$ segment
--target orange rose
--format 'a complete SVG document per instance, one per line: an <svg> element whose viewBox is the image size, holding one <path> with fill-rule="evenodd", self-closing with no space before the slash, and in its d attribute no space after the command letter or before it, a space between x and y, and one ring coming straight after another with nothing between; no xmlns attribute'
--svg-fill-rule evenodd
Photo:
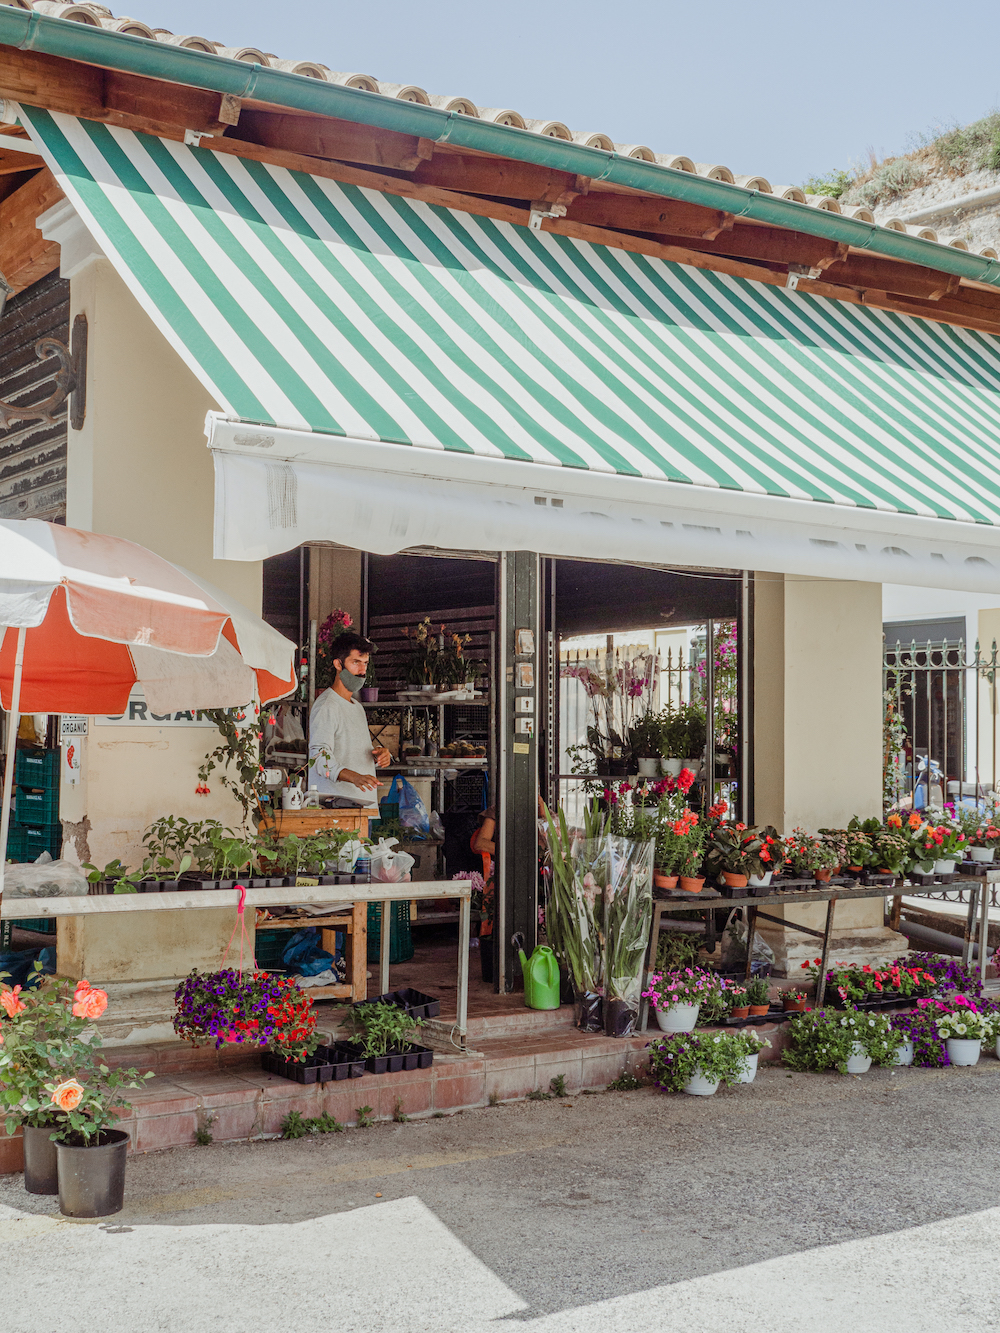
<svg viewBox="0 0 1000 1333"><path fill-rule="evenodd" d="M71 1013L76 1017L95 1019L101 1016L107 1007L108 998L106 993L98 989L89 987L89 983L81 982L76 989Z"/></svg>
<svg viewBox="0 0 1000 1333"><path fill-rule="evenodd" d="M0 993L0 1001L9 1018L13 1018L28 1007L18 997L22 986L18 985L11 990L7 989Z"/></svg>
<svg viewBox="0 0 1000 1333"><path fill-rule="evenodd" d="M64 1112L69 1112L74 1110L79 1106L85 1091L84 1087L75 1079L68 1079L56 1086L53 1090L51 1096L51 1102Z"/></svg>

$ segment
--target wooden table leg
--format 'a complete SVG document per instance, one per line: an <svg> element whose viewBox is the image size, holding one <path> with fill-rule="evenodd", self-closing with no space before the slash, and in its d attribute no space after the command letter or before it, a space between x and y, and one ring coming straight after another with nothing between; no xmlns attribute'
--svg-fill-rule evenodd
<svg viewBox="0 0 1000 1333"><path fill-rule="evenodd" d="M380 947L380 994L385 994L389 989L392 907L391 901L383 901L381 908Z"/></svg>
<svg viewBox="0 0 1000 1333"><path fill-rule="evenodd" d="M351 941L351 953L349 963L349 979L352 989L352 999L354 1003L367 998L367 933L368 905L366 901L353 903Z"/></svg>
<svg viewBox="0 0 1000 1333"><path fill-rule="evenodd" d="M821 953L820 972L817 984L816 1009L822 1009L825 997L826 977L829 944L836 902L836 898L831 898L828 906Z"/></svg>

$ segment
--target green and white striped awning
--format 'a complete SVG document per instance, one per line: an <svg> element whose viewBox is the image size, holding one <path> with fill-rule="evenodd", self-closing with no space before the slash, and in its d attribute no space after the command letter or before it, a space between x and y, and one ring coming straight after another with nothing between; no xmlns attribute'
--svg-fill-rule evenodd
<svg viewBox="0 0 1000 1333"><path fill-rule="evenodd" d="M146 311L220 405L209 431L217 462L217 555L253 559L310 539L332 539L382 551L417 544L522 547L583 555L627 547L637 558L829 572L832 561L848 576L1000 589L1000 541L1000 343L988 335L792 292L26 107L21 117L81 217Z"/></svg>

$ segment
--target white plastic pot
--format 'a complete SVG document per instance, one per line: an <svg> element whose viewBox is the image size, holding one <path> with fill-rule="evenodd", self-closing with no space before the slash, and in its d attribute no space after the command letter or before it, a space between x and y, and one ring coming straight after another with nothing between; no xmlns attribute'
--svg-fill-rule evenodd
<svg viewBox="0 0 1000 1333"><path fill-rule="evenodd" d="M995 852L995 848L991 847L974 847L970 847L970 856L973 861L989 864L994 861Z"/></svg>
<svg viewBox="0 0 1000 1333"><path fill-rule="evenodd" d="M684 1086L682 1091L691 1095L704 1096L712 1095L718 1090L719 1080L712 1080L704 1076L698 1068Z"/></svg>
<svg viewBox="0 0 1000 1333"><path fill-rule="evenodd" d="M973 1066L977 1064L980 1058L982 1042L978 1040L951 1038L947 1038L945 1044L951 1065L962 1066Z"/></svg>
<svg viewBox="0 0 1000 1333"><path fill-rule="evenodd" d="M738 1081L741 1083L753 1083L758 1069L759 1053L755 1052L747 1055L740 1073Z"/></svg>
<svg viewBox="0 0 1000 1333"><path fill-rule="evenodd" d="M695 1028L700 1010L700 1005L678 1004L665 1009L656 1008L655 1012L658 1025L661 1030L667 1032L691 1032Z"/></svg>
<svg viewBox="0 0 1000 1333"><path fill-rule="evenodd" d="M671 758L663 757L661 760L661 769L663 774L674 778L678 777L684 764L684 760L679 758Z"/></svg>
<svg viewBox="0 0 1000 1333"><path fill-rule="evenodd" d="M995 1043L995 1050L997 1058L1000 1059L1000 1035L997 1036Z"/></svg>
<svg viewBox="0 0 1000 1333"><path fill-rule="evenodd" d="M872 1062L861 1043L853 1042L851 1054L846 1063L846 1073L852 1075L859 1075L868 1072Z"/></svg>
<svg viewBox="0 0 1000 1333"><path fill-rule="evenodd" d="M655 777L659 775L660 761L659 757L639 757L637 761L638 767L638 775L644 777Z"/></svg>
<svg viewBox="0 0 1000 1333"><path fill-rule="evenodd" d="M769 871L760 876L756 876L752 875L748 876L748 885L755 887L766 886L771 884L773 871Z"/></svg>
<svg viewBox="0 0 1000 1333"><path fill-rule="evenodd" d="M956 862L954 859L942 859L934 862L933 873L940 875L949 875L954 873Z"/></svg>
<svg viewBox="0 0 1000 1333"><path fill-rule="evenodd" d="M893 1064L900 1066L908 1066L912 1065L914 1058L914 1045L913 1041L905 1041L897 1050Z"/></svg>

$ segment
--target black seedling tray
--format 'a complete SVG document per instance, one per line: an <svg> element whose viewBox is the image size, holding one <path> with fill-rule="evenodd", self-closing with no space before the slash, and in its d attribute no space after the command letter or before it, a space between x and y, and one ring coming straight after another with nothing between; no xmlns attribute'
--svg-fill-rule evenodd
<svg viewBox="0 0 1000 1333"><path fill-rule="evenodd" d="M304 1084L325 1083L336 1079L334 1064L323 1054L324 1048L318 1048L315 1054L301 1061L287 1060L268 1051L263 1052L261 1056L262 1066L266 1071L289 1080Z"/></svg>
<svg viewBox="0 0 1000 1333"><path fill-rule="evenodd" d="M328 1063L331 1068L333 1081L339 1081L349 1078L361 1077L365 1071L365 1060L356 1053L357 1049L342 1043L335 1043L328 1046L322 1045L317 1048L316 1055Z"/></svg>
<svg viewBox="0 0 1000 1333"><path fill-rule="evenodd" d="M436 1018L440 1015L441 1001L411 988L402 989L385 993L367 1000L359 1001L355 1007L380 1003L390 1004L403 1009L412 1017L416 1019Z"/></svg>

